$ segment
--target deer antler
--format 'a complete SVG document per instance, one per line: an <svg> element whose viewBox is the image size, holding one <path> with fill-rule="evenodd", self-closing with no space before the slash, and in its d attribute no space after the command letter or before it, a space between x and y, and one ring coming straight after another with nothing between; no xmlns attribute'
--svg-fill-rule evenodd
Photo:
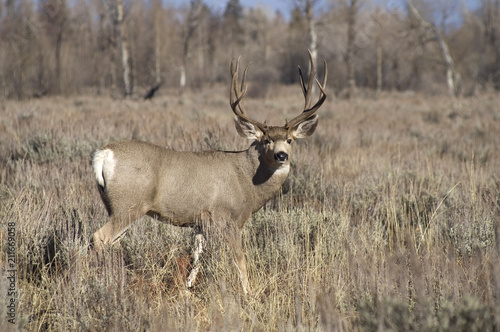
<svg viewBox="0 0 500 332"><path fill-rule="evenodd" d="M232 81L230 89L230 101L231 107L236 116L244 119L260 129L263 132L267 131L268 127L265 123L261 123L257 121L250 119L247 114L244 108L242 100L245 95L247 90L246 81L246 77L249 67L251 63L248 64L244 71L243 76L240 88L238 80L239 63L241 56L236 60L232 59L230 70L231 71Z"/></svg>
<svg viewBox="0 0 500 332"><path fill-rule="evenodd" d="M292 128L294 127L304 120L311 117L321 106L324 102L326 98L325 90L327 79L327 65L325 60L324 63L324 76L322 85L315 77L316 75L316 70L312 56L311 51L308 49L311 66L311 69L307 86L304 84L304 80L300 66L298 67L299 71L301 87L305 98L305 102L304 111L299 115L291 120L286 122L285 127L288 128ZM319 99L313 107L310 107L311 103L312 95L312 88L315 80L320 90L320 95Z"/></svg>

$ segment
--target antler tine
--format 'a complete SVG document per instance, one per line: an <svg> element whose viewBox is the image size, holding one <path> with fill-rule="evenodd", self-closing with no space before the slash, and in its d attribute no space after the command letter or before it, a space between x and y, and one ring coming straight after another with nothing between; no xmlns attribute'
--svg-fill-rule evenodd
<svg viewBox="0 0 500 332"><path fill-rule="evenodd" d="M315 80L320 90L320 97L318 101L314 106L310 108L305 110L304 112L311 112L311 114L315 112L322 105L326 98L325 87L326 89L327 75L328 75L327 68L327 64L325 59L324 62L324 68L325 68L323 81L322 85L317 79Z"/></svg>
<svg viewBox="0 0 500 332"><path fill-rule="evenodd" d="M299 69L300 83L305 99L305 104L304 111L299 115L291 120L286 122L285 126L288 128L292 128L304 120L310 117L319 109L326 99L326 95L325 91L327 79L327 64L325 59L324 62L324 76L322 85L315 77L316 75L316 70L312 56L311 52L309 50L309 55L311 66L311 70L308 81L307 86L304 84L304 80L300 66ZM320 90L320 95L318 100L314 106L310 107L312 96L312 85L315 80Z"/></svg>
<svg viewBox="0 0 500 332"><path fill-rule="evenodd" d="M244 118L248 118L245 108L244 108L242 100L245 95L247 90L246 83L246 77L249 67L251 63L248 64L244 71L241 86L241 88L239 84L239 76L238 78L240 56L236 61L236 65L234 65L234 59L232 60L231 65L231 69L232 81L231 85L230 98L231 106L233 110L236 115ZM235 101L233 98L233 92L236 99Z"/></svg>
<svg viewBox="0 0 500 332"><path fill-rule="evenodd" d="M243 118L249 122L256 126L263 131L267 130L267 125L256 121L249 118L243 105L242 99L245 95L247 90L246 81L247 73L251 62L247 65L244 71L241 83L241 88L238 81L239 63L241 56L237 60L233 59L232 60L230 68L232 79L230 90L230 101L231 107L234 113L239 117Z"/></svg>
<svg viewBox="0 0 500 332"><path fill-rule="evenodd" d="M305 110L309 108L311 103L312 86L316 75L316 70L311 51L309 49L308 52L311 65L308 84L305 87L303 75L300 66L298 66L301 86L305 99L305 104L304 108Z"/></svg>
<svg viewBox="0 0 500 332"><path fill-rule="evenodd" d="M231 62L230 71L231 71L232 79L230 90L230 99L231 107L236 115L241 116L246 114L242 104L240 102L244 96L246 92L246 87L244 90L240 90L238 83L239 62L241 57L236 60L236 66L234 57ZM242 86L245 87L244 83L245 77L243 79ZM235 101L233 97L233 93L236 99ZM248 65L247 68L248 70Z"/></svg>

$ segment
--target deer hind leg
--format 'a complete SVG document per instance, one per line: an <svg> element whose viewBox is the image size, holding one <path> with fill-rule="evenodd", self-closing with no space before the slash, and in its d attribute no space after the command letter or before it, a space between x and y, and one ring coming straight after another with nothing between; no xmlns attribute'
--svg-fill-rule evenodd
<svg viewBox="0 0 500 332"><path fill-rule="evenodd" d="M130 211L127 213L113 213L109 218L108 222L99 229L93 235L94 244L96 248L101 248L103 245L108 244L112 245L118 242L125 233L132 223L138 219L144 213L141 213L135 209L126 209Z"/></svg>
<svg viewBox="0 0 500 332"><path fill-rule="evenodd" d="M120 223L116 220L118 219L110 216L110 220L103 226L93 234L94 245L98 248L100 248L107 243L112 245L119 241L121 237L122 237L129 226L124 227L120 227Z"/></svg>

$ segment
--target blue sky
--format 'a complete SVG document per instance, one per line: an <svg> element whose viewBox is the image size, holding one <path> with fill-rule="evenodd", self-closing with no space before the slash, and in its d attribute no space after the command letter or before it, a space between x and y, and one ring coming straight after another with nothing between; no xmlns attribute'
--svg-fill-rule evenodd
<svg viewBox="0 0 500 332"><path fill-rule="evenodd" d="M276 10L280 10L283 15L288 18L295 2L294 0L240 0L242 5L247 8L255 8L259 7L267 11L272 15ZM401 8L405 8L406 0L366 0L365 3L388 7L390 9ZM228 0L204 0L208 5L214 9L219 11L223 11ZM468 10L473 10L479 7L480 1L478 0L456 0L456 1L465 5ZM333 1L325 0L319 0L319 6L327 6ZM460 16L460 4L457 8L457 15Z"/></svg>

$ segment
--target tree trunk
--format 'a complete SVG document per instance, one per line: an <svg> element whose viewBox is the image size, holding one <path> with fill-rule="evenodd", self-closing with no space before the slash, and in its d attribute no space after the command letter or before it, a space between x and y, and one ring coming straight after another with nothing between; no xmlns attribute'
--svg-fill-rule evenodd
<svg viewBox="0 0 500 332"><path fill-rule="evenodd" d="M432 24L426 21L420 14L414 5L412 0L408 0L408 4L410 9L412 13L417 19L425 30L429 31L438 43L446 66L446 77L449 94L453 96L458 96L461 91L461 76L455 67L454 61L450 54L448 46L436 27Z"/></svg>
<svg viewBox="0 0 500 332"><path fill-rule="evenodd" d="M380 38L378 38L377 51L377 74L376 91L379 95L382 90L382 78L383 80L382 73L383 57L382 46Z"/></svg>
<svg viewBox="0 0 500 332"><path fill-rule="evenodd" d="M183 57L182 64L180 68L180 78L179 95L182 95L184 91L186 83L186 69L188 61L190 49L190 42L196 30L201 22L202 17L204 12L203 3L201 0L197 0L191 2L190 10L188 14L187 25L185 32L184 38L183 51Z"/></svg>
<svg viewBox="0 0 500 332"><path fill-rule="evenodd" d="M353 98L355 94L356 87L355 78L354 53L355 42L356 34L356 26L357 4L357 0L350 0L348 11L348 16L347 18L348 22L347 37L347 52L348 86L348 98Z"/></svg>
<svg viewBox="0 0 500 332"><path fill-rule="evenodd" d="M27 66L28 60L27 62L29 50L27 51L26 52L25 42L25 38L19 38L19 53L18 55L20 60L19 81L18 89L17 93L18 95L18 99L22 100L25 96L25 86L26 76Z"/></svg>
<svg viewBox="0 0 500 332"><path fill-rule="evenodd" d="M116 23L118 26L118 30L121 48L121 54L123 71L124 93L125 97L128 97L132 95L133 90L132 75L130 63L130 59L128 47L128 36L126 26L124 22L124 13L123 0L117 0L117 18Z"/></svg>
<svg viewBox="0 0 500 332"><path fill-rule="evenodd" d="M179 96L182 96L185 89L186 83L186 68L188 60L189 54L189 41L191 37L192 33L192 32L190 29L184 41L183 53L182 64L180 67L179 88Z"/></svg>
<svg viewBox="0 0 500 332"><path fill-rule="evenodd" d="M440 47L446 66L446 72L447 82L449 94L453 96L458 96L460 93L460 88L461 78L460 74L456 71L454 62L449 51L447 44L435 28L433 29Z"/></svg>
<svg viewBox="0 0 500 332"><path fill-rule="evenodd" d="M161 55L159 38L157 38L155 48L155 79L156 83L160 83L161 81L161 64L160 59L161 61Z"/></svg>
<svg viewBox="0 0 500 332"><path fill-rule="evenodd" d="M182 96L185 88L186 82L186 73L185 66L184 64L180 66L180 70L179 87L179 95Z"/></svg>
<svg viewBox="0 0 500 332"><path fill-rule="evenodd" d="M309 49L311 52L312 58L314 63L317 63L317 34L315 28L315 24L313 14L313 5L312 0L307 0L306 7L307 26L308 30L309 44ZM311 63L309 63L309 68L308 73L310 73L311 67Z"/></svg>
<svg viewBox="0 0 500 332"><path fill-rule="evenodd" d="M56 40L55 57L55 62L56 60L55 67L55 80L56 78L55 87L56 91L54 92L59 95L62 91L62 82L61 61L61 55L63 31L61 27L60 31L58 31Z"/></svg>
<svg viewBox="0 0 500 332"><path fill-rule="evenodd" d="M156 1L155 4L154 22L155 32L154 30L155 36L155 80L158 85L161 81L161 49L160 16L161 5L161 1Z"/></svg>

